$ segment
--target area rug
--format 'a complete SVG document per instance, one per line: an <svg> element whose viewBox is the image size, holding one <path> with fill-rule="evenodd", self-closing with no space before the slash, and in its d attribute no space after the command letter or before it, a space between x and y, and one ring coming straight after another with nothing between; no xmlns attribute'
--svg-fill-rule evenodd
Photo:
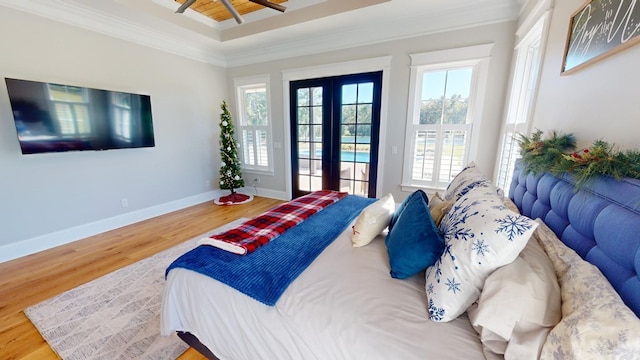
<svg viewBox="0 0 640 360"><path fill-rule="evenodd" d="M156 359L160 360L175 359L189 347L175 335L168 337L160 336L160 312L165 281L164 272L171 262L184 253L194 248L197 239L224 231L247 220L243 218L113 272L26 309L25 313L54 351L64 360L73 360Z"/></svg>

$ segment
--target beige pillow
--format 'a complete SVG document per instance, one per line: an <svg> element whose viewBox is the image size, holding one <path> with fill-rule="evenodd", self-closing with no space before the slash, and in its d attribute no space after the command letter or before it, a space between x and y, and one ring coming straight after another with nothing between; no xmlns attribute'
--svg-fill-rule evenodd
<svg viewBox="0 0 640 360"><path fill-rule="evenodd" d="M624 302L597 267L585 261L574 251L561 242L545 224L538 219L540 231L537 236L539 241L554 265L561 291L563 318L550 332L543 347L540 359L638 359L640 355L640 320Z"/></svg>
<svg viewBox="0 0 640 360"><path fill-rule="evenodd" d="M483 290L476 306L469 309L468 314L473 326L481 336L485 354L504 355L504 359L537 360L550 330L561 320L561 305L560 290L553 265L535 237L538 232L537 228L533 236L515 261L495 271L485 281Z"/></svg>
<svg viewBox="0 0 640 360"><path fill-rule="evenodd" d="M443 218L450 210L454 203L454 200L444 200L438 192L436 192L429 201L428 205L432 219L433 219L436 226L438 226Z"/></svg>
<svg viewBox="0 0 640 360"><path fill-rule="evenodd" d="M395 202L392 194L389 194L363 209L356 220L356 221L352 228L352 243L353 247L361 247L367 245L389 225L389 222L395 210Z"/></svg>

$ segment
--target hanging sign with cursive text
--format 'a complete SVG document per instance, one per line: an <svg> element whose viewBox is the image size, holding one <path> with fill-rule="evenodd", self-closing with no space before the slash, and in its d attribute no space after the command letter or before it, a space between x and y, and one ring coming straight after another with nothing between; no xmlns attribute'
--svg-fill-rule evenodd
<svg viewBox="0 0 640 360"><path fill-rule="evenodd" d="M563 74L577 70L591 63L618 52L640 42L640 2L636 0L591 0L572 15L567 40L562 70Z"/></svg>

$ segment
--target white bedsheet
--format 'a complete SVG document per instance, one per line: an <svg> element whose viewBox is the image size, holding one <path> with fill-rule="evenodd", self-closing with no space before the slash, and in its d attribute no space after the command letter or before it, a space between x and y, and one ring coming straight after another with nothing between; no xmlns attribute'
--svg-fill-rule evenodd
<svg viewBox="0 0 640 360"><path fill-rule="evenodd" d="M424 272L404 281L390 278L387 254L383 236L379 236L369 245L359 248L352 248L348 229L326 249L286 290L275 306L269 307L209 277L184 269L174 269L169 274L165 290L161 320L161 333L166 336L175 331L187 331L193 334L222 360L293 359L403 359L484 359L481 343L465 314L450 323L438 323L428 320L427 303L424 287Z"/></svg>

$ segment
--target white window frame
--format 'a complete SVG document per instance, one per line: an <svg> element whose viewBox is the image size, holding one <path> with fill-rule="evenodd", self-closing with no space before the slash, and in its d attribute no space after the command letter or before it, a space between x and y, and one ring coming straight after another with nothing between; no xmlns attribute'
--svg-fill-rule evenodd
<svg viewBox="0 0 640 360"><path fill-rule="evenodd" d="M519 134L528 134L531 130L531 125L535 101L537 97L539 79L541 74L541 70L551 11L547 10L540 15L533 14L532 18L537 18L532 26L523 26L518 32L520 39L514 49L514 61L511 88L505 116L500 135L501 142L497 157L494 182L498 187L508 190L511 184L516 162L521 156L518 144ZM534 12L541 13L545 7L551 6L545 0L540 6L539 10ZM519 35L526 30L525 36Z"/></svg>
<svg viewBox="0 0 640 360"><path fill-rule="evenodd" d="M273 145L270 89L270 75L261 75L234 79L234 84L236 99L236 105L238 117L236 122L238 131L237 137L240 148L241 169L257 173L262 173L268 175L274 175ZM244 106L244 91L257 88L263 86L266 90L267 112L267 125L262 126L246 125ZM245 156L245 147L243 133L245 131L250 131L254 133L254 139L257 139L256 133L260 131L265 131L267 135L267 166L255 164L249 164ZM253 156L254 159L258 159L257 146L255 147Z"/></svg>
<svg viewBox="0 0 640 360"><path fill-rule="evenodd" d="M467 117L467 124L438 125L437 131L440 137L446 130L465 130L469 135L463 158L465 164L477 153L479 144L479 131L473 130L480 128L482 120L482 112L488 80L489 63L491 58L491 53L494 43L415 54L411 54L411 74L405 138L405 150L402 187L402 191L410 191L420 188L430 190L441 190L445 188L446 184L439 183L439 177L434 174L433 181L425 181L412 178L413 155L415 148L415 133L428 127L432 129L434 125L423 125L416 123L415 119L419 119L421 102L422 82L424 72L438 70L452 70L458 68L473 68L468 110ZM441 159L436 155L436 167Z"/></svg>

